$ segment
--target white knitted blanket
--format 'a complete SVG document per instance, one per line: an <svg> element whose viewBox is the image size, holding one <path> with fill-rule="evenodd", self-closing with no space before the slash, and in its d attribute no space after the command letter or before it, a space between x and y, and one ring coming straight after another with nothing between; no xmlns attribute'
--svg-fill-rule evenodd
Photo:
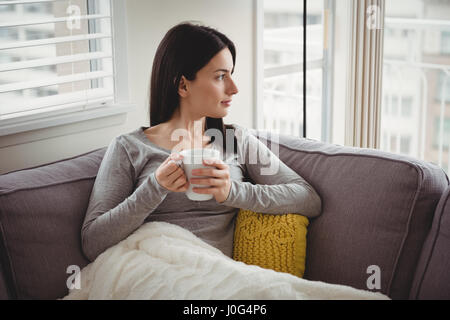
<svg viewBox="0 0 450 320"><path fill-rule="evenodd" d="M64 299L216 299L220 300L233 299L253 299L257 300L270 299L389 299L385 295L356 289L352 287L302 279L287 273L283 273L235 261L197 237L191 232L176 225L163 222L151 222L143 225L127 238L104 252L94 261L81 270L81 285L79 289L72 289Z"/></svg>

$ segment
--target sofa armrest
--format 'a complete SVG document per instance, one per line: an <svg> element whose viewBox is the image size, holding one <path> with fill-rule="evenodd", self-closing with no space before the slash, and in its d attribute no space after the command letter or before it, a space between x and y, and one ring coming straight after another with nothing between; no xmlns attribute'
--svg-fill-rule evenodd
<svg viewBox="0 0 450 320"><path fill-rule="evenodd" d="M8 298L17 299L55 299L66 295L68 291L66 280L70 275L66 273L69 265L76 265L82 268L88 263L81 250L81 227L89 200L90 193L106 147L83 155L32 168L11 172L0 176L0 262L9 295ZM0 298L2 294L2 280L0 276Z"/></svg>
<svg viewBox="0 0 450 320"><path fill-rule="evenodd" d="M423 247L421 255L416 272L410 295L410 299L441 299L450 300L450 186L442 196L437 207L430 232Z"/></svg>

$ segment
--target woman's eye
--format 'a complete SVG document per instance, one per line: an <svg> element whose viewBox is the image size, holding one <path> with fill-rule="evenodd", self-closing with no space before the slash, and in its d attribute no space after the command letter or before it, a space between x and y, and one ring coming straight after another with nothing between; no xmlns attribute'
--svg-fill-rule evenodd
<svg viewBox="0 0 450 320"><path fill-rule="evenodd" d="M223 80L223 77L226 75L224 74L223 74L219 76L218 79Z"/></svg>

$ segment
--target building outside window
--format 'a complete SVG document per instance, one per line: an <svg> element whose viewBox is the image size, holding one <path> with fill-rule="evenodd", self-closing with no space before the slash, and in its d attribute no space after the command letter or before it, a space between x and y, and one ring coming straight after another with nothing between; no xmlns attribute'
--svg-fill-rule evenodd
<svg viewBox="0 0 450 320"><path fill-rule="evenodd" d="M450 1L423 0L397 0L386 1L383 68L383 93L381 119L381 149L401 154L408 155L440 165L448 173L450 133L446 118L450 118L450 81L449 77L450 71L449 39L450 31Z"/></svg>
<svg viewBox="0 0 450 320"><path fill-rule="evenodd" d="M440 141L440 124L441 120L439 117L435 117L434 119L433 136L432 135L433 142L433 148L437 150L438 149L440 144L442 144L444 152L449 150L450 140L450 118L445 118L443 122L443 130L444 132L442 141Z"/></svg>
<svg viewBox="0 0 450 320"><path fill-rule="evenodd" d="M437 75L437 82L435 94L435 102L438 103L442 101L446 103L450 103L450 83L449 74L445 72L439 72Z"/></svg>
<svg viewBox="0 0 450 320"><path fill-rule="evenodd" d="M450 31L444 30L441 33L441 54L446 55L450 55Z"/></svg>

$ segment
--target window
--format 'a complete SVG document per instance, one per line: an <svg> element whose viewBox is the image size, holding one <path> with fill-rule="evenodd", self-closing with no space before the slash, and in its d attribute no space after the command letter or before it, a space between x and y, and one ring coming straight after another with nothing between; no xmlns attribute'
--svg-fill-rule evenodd
<svg viewBox="0 0 450 320"><path fill-rule="evenodd" d="M263 129L280 133L298 136L303 136L303 19L303 1L288 1L264 0L259 12L263 19L262 34L261 38L263 54L262 66L264 70L263 75L259 79L263 84L260 88L261 99L255 114L262 115L257 124L263 124ZM308 1L306 21L307 25L307 68L306 95L307 117L306 122L311 124L307 128L306 137L319 140L325 139L324 124L324 108L331 108L327 100L323 100L323 84L327 77L324 73L324 62L326 58L324 51L324 37L323 14L327 1Z"/></svg>
<svg viewBox="0 0 450 320"><path fill-rule="evenodd" d="M121 1L107 0L70 0L12 1L2 0L0 6L0 134L4 135L92 118L123 112L127 109L121 108L114 103L118 100L117 80L119 73L116 67L117 63L113 48L113 40L118 37L123 30L115 28L118 32L113 35L113 24L120 24L119 18L124 19L119 15L112 17L112 6L119 6Z"/></svg>
<svg viewBox="0 0 450 320"><path fill-rule="evenodd" d="M409 97L401 97L401 99L399 102L399 98L397 95L393 96L394 95L387 96L387 94L384 98L383 112L387 116L392 118L399 117L404 119L412 117L413 109L413 98L408 96Z"/></svg>
<svg viewBox="0 0 450 320"><path fill-rule="evenodd" d="M442 145L443 150L447 151L448 149L449 151L450 141L450 118L445 118L442 124L442 142L441 139L441 120L439 117L435 117L434 121L433 132L433 147L436 151L438 150L440 145Z"/></svg>
<svg viewBox="0 0 450 320"><path fill-rule="evenodd" d="M397 152L397 135L391 135L390 138L390 152Z"/></svg>
<svg viewBox="0 0 450 320"><path fill-rule="evenodd" d="M450 114L448 109L450 101L450 56L448 52L450 29L450 21L445 13L450 11L450 1L395 0L386 2L384 26L383 85L382 109L391 111L381 113L381 136L399 136L400 141L390 141L382 138L381 149L398 153L404 153L420 159L442 165L449 162L449 151L448 147L450 135L448 118ZM399 142L399 148L393 148L393 144ZM446 165L442 168L449 174L449 169Z"/></svg>
<svg viewBox="0 0 450 320"><path fill-rule="evenodd" d="M450 31L444 30L441 33L441 53L444 54L450 54Z"/></svg>
<svg viewBox="0 0 450 320"><path fill-rule="evenodd" d="M411 136L401 136L400 139L400 153L405 155L409 155L410 151Z"/></svg>
<svg viewBox="0 0 450 320"><path fill-rule="evenodd" d="M391 116L394 117L398 116L398 97L392 97L391 112Z"/></svg>
<svg viewBox="0 0 450 320"><path fill-rule="evenodd" d="M446 103L450 103L450 72L448 75L444 72L440 72L437 77L438 81L437 82L435 99L436 97L436 103L440 103L442 102Z"/></svg>
<svg viewBox="0 0 450 320"><path fill-rule="evenodd" d="M402 117L404 118L408 118L412 117L413 108L412 104L413 100L412 97L402 97L401 114Z"/></svg>

